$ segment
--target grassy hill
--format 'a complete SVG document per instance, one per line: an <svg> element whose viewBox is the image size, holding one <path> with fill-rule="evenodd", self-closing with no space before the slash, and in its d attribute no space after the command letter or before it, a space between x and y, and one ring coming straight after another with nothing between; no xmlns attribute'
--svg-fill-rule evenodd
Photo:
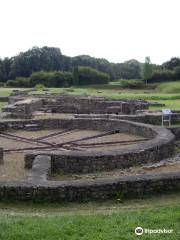
<svg viewBox="0 0 180 240"><path fill-rule="evenodd" d="M180 81L174 81L176 82L172 82L162 83L157 86L156 91L160 92L161 93L177 94L180 94Z"/></svg>

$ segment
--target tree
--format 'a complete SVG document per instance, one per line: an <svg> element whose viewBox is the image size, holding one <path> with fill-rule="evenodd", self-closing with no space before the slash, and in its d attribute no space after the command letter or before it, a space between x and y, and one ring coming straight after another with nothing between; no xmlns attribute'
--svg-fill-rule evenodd
<svg viewBox="0 0 180 240"><path fill-rule="evenodd" d="M9 79L9 75L11 64L11 59L7 58L4 58L4 60L0 59L0 81L5 82Z"/></svg>
<svg viewBox="0 0 180 240"><path fill-rule="evenodd" d="M73 72L73 85L78 86L79 84L79 72L78 67L74 67Z"/></svg>
<svg viewBox="0 0 180 240"><path fill-rule="evenodd" d="M168 61L162 64L163 67L168 69L171 70L172 70L177 67L180 67L180 58L174 57L172 58Z"/></svg>
<svg viewBox="0 0 180 240"><path fill-rule="evenodd" d="M152 77L153 69L151 62L150 57L147 57L146 56L144 65L143 70L143 77L147 85L148 82L148 78L149 79Z"/></svg>
<svg viewBox="0 0 180 240"><path fill-rule="evenodd" d="M34 47L25 52L22 52L18 55L12 58L12 62L10 74L10 78L13 79L20 76L23 77L29 77L33 72L42 71L56 71L63 70L64 68L63 56L59 48L49 47L37 48L39 47Z"/></svg>

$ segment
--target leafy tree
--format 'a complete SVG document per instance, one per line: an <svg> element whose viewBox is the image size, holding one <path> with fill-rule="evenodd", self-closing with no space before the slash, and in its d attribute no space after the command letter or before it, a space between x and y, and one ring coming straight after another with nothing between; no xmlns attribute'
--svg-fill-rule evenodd
<svg viewBox="0 0 180 240"><path fill-rule="evenodd" d="M73 85L78 86L79 84L79 72L78 67L74 67L73 72Z"/></svg>
<svg viewBox="0 0 180 240"><path fill-rule="evenodd" d="M145 60L143 71L143 77L147 85L148 82L148 78L149 79L152 77L153 69L151 62L150 57L146 57Z"/></svg>
<svg viewBox="0 0 180 240"><path fill-rule="evenodd" d="M176 80L180 80L180 66L178 66L174 68L174 71Z"/></svg>
<svg viewBox="0 0 180 240"><path fill-rule="evenodd" d="M167 69L172 70L177 67L180 67L180 58L175 57L173 58L172 58L168 61L162 64L162 68L163 67Z"/></svg>
<svg viewBox="0 0 180 240"><path fill-rule="evenodd" d="M140 63L136 60L132 59L132 60L127 61L123 63L121 63L113 64L113 71L116 79L140 79L141 77L142 68L142 64Z"/></svg>
<svg viewBox="0 0 180 240"><path fill-rule="evenodd" d="M0 59L0 81L5 82L9 79L9 74L11 66L11 59L7 58L4 58L4 60Z"/></svg>
<svg viewBox="0 0 180 240"><path fill-rule="evenodd" d="M165 69L161 69L159 70L155 70L151 76L152 77L148 78L148 82L155 83L153 82L158 82L171 81L176 80L176 76L174 71Z"/></svg>
<svg viewBox="0 0 180 240"><path fill-rule="evenodd" d="M17 85L19 81L15 78L20 77L27 78L37 72L41 80L36 79L36 82L44 80L43 84L50 86L67 86L72 85L73 80L75 85L80 84L84 84L86 81L89 84L104 82L116 79L134 79L134 80L142 78L142 74L143 72L143 77L146 82L155 81L163 81L176 80L180 79L180 58L173 58L161 65L152 65L149 56L145 60L145 64L141 63L134 59L121 63L112 63L102 58L96 58L86 55L82 55L74 57L64 56L59 48L49 47L46 46L41 48L37 47L34 47L25 52L21 52L16 57L0 59L0 81L5 83L10 79L15 80ZM81 75L77 69L79 66L93 69L93 71L87 70L88 69L81 70ZM94 70L107 74L104 81L102 76L96 72L92 73ZM79 77L77 82L77 77L73 79L78 72ZM93 74L98 79L92 79ZM80 76L84 74L85 80ZM35 78L34 74L31 79ZM56 72L56 74L52 74L52 72Z"/></svg>
<svg viewBox="0 0 180 240"><path fill-rule="evenodd" d="M51 47L42 47L44 48L33 47L33 48L25 52L23 52L18 55L12 59L12 63L10 73L11 80L18 76L28 77L34 72L43 70L46 71L53 71L62 70L63 68L63 59L60 49Z"/></svg>

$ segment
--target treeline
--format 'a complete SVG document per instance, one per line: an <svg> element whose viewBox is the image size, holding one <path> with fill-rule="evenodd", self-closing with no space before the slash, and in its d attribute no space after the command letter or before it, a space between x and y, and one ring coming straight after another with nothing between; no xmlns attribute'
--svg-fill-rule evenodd
<svg viewBox="0 0 180 240"><path fill-rule="evenodd" d="M149 77L145 79L143 75L143 71L145 64L141 63L136 60L132 60L121 63L112 63L104 59L91 57L86 55L84 55L73 57L69 57L62 54L60 48L48 47L37 48L39 47L34 47L25 52L22 52L15 57L0 59L0 85L6 84L9 86L34 86L34 84L42 83L46 86L51 86L55 87L76 85L95 84L106 83L113 80L120 79L144 79L145 81L150 83L176 80L180 80L180 58L173 58L161 65L157 65L151 64L152 70L152 74L149 74Z"/></svg>
<svg viewBox="0 0 180 240"><path fill-rule="evenodd" d="M30 77L18 77L13 80L8 80L6 84L7 86L16 87L34 87L38 84L42 84L46 87L69 87L73 85L77 85L79 86L91 84L105 84L109 82L110 78L108 74L99 71L89 67L76 67L73 72L58 71L48 72L43 71L37 72L32 73Z"/></svg>
<svg viewBox="0 0 180 240"><path fill-rule="evenodd" d="M152 75L149 77L148 82L151 83L161 82L174 81L180 80L180 58L172 58L172 59L166 62L161 65L158 66L156 65L151 66L153 67Z"/></svg>
<svg viewBox="0 0 180 240"><path fill-rule="evenodd" d="M141 68L142 64L135 60L131 60L123 63L111 63L105 59L91 57L86 55L83 55L75 57L69 57L62 54L60 48L48 47L44 47L40 48L34 47L26 52L22 52L15 57L9 58L0 59L0 82L5 82L11 79L12 81L18 77L30 77L33 72L43 71L47 72L58 71L65 71L72 72L74 68L79 66L90 67L102 72L107 73L110 77L111 80L123 78L124 79L137 79L141 77Z"/></svg>

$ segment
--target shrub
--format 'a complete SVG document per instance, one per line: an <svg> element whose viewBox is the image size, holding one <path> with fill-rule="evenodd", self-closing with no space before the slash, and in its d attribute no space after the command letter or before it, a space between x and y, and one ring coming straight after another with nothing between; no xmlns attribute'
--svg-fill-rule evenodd
<svg viewBox="0 0 180 240"><path fill-rule="evenodd" d="M35 86L35 90L38 91L43 91L45 87L43 84L36 84Z"/></svg>
<svg viewBox="0 0 180 240"><path fill-rule="evenodd" d="M66 92L74 92L76 91L72 88L68 88L67 90L66 88Z"/></svg>
<svg viewBox="0 0 180 240"><path fill-rule="evenodd" d="M37 72L33 73L30 77L30 83L34 86L37 84L42 84L47 87L68 87L72 85L73 80L72 73L68 72L54 71L56 72L48 72L40 71L42 72Z"/></svg>
<svg viewBox="0 0 180 240"><path fill-rule="evenodd" d="M105 84L109 82L110 80L110 76L107 74L99 71L90 67L84 67L80 66L82 67L78 67L78 74L79 80L78 78L79 85L83 85L96 84Z"/></svg>
<svg viewBox="0 0 180 240"><path fill-rule="evenodd" d="M6 85L9 87L18 87L17 84L18 83L14 80L8 80Z"/></svg>
<svg viewBox="0 0 180 240"><path fill-rule="evenodd" d="M54 72L52 75L52 80L55 88L56 87L68 87L72 85L73 83L73 76L71 72L66 72L56 71L58 72Z"/></svg>
<svg viewBox="0 0 180 240"><path fill-rule="evenodd" d="M18 87L31 87L30 83L30 79L28 78L18 77L14 80L17 82Z"/></svg>
<svg viewBox="0 0 180 240"><path fill-rule="evenodd" d="M30 82L33 87L39 84L43 84L43 85L48 87L49 83L50 73L41 71L42 72L36 72L31 74L30 78Z"/></svg>
<svg viewBox="0 0 180 240"><path fill-rule="evenodd" d="M0 82L0 87L5 87L7 85L3 82Z"/></svg>
<svg viewBox="0 0 180 240"><path fill-rule="evenodd" d="M7 86L14 87L31 87L30 80L29 78L17 77L19 78L17 78L14 80L8 80L7 82Z"/></svg>
<svg viewBox="0 0 180 240"><path fill-rule="evenodd" d="M121 80L120 82L122 87L125 88L129 88L136 89L144 87L144 82L140 80Z"/></svg>

